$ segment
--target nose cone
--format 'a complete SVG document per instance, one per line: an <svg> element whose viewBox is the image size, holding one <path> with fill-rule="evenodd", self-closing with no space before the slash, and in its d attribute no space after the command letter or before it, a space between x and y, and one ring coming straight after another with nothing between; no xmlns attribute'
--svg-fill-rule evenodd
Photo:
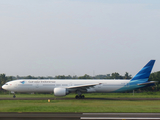
<svg viewBox="0 0 160 120"><path fill-rule="evenodd" d="M2 89L5 89L5 85L4 86L3 84Z"/></svg>

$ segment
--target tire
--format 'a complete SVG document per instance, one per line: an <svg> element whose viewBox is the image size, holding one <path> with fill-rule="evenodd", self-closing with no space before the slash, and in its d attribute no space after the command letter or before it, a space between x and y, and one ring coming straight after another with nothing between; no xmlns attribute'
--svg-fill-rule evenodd
<svg viewBox="0 0 160 120"><path fill-rule="evenodd" d="M74 97L77 99L80 97L77 95Z"/></svg>
<svg viewBox="0 0 160 120"><path fill-rule="evenodd" d="M82 95L82 99L86 98L84 97L86 96Z"/></svg>

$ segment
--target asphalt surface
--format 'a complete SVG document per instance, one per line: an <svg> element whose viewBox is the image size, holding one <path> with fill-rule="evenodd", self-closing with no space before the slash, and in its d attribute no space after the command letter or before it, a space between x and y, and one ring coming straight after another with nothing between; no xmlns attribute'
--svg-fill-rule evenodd
<svg viewBox="0 0 160 120"><path fill-rule="evenodd" d="M160 100L160 98L83 98L85 99L80 99L83 100ZM30 98L20 98L16 97L18 98L14 98L10 97L12 98L0 98L0 100L49 100L47 99L54 100L71 100L75 99L76 100L75 98L49 98L47 97L43 98L45 97L41 98L32 98L34 97Z"/></svg>
<svg viewBox="0 0 160 120"><path fill-rule="evenodd" d="M0 113L0 120L29 120L27 119L32 120L90 120L98 120L102 119L111 120L160 120L160 113Z"/></svg>

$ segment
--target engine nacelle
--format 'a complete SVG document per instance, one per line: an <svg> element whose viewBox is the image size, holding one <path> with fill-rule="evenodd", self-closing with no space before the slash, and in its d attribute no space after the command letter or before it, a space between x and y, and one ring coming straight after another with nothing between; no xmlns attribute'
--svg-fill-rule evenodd
<svg viewBox="0 0 160 120"><path fill-rule="evenodd" d="M68 90L65 88L54 88L54 96L67 96L65 95L69 94Z"/></svg>

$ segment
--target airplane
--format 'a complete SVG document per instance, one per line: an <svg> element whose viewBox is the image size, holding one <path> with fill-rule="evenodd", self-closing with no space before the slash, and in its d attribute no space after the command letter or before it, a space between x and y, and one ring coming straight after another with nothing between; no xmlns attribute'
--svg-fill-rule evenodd
<svg viewBox="0 0 160 120"><path fill-rule="evenodd" d="M10 92L14 94L13 97L14 98L16 97L14 92L24 92L28 93L39 92L53 92L54 94L54 96L65 96L69 94L70 93L74 93L78 94L74 97L77 99L84 98L85 96L81 94L84 93L108 93L113 92L111 93L118 92L122 92L129 91L141 88L155 85L156 81L148 81L149 77L155 62L155 60L150 60L131 80L121 79L109 79L111 80L105 79L65 79L67 80L55 79L50 80L48 79L23 79L10 81L3 85L2 88L5 90L12 91Z"/></svg>

